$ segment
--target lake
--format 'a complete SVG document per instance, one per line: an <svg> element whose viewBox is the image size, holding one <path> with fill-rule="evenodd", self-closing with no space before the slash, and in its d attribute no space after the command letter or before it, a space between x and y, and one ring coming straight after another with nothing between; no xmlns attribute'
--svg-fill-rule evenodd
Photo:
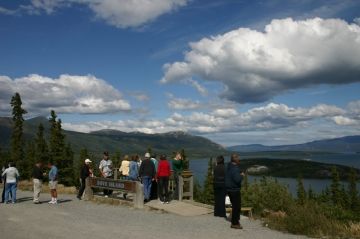
<svg viewBox="0 0 360 239"><path fill-rule="evenodd" d="M242 157L249 159L259 157L275 158L284 159L303 159L310 160L316 162L320 162L324 163L344 165L353 167L360 168L360 154L325 154L327 153L305 154L307 155L297 153L292 155L290 154L280 156L276 153L270 153L263 154L265 153L255 153L241 154ZM209 159L195 159L190 161L190 170L195 174L195 179L202 185L207 172L208 165ZM315 192L320 192L332 183L330 179L303 179L305 189L308 190L310 186ZM294 195L296 194L296 190L297 184L296 179L297 175L294 175L294 178L277 178L278 182L282 183L288 186L290 192ZM259 180L262 176L249 176L250 183L256 179ZM360 192L360 185L359 182L357 186ZM228 156L225 161L229 161ZM346 184L345 182L342 183Z"/></svg>

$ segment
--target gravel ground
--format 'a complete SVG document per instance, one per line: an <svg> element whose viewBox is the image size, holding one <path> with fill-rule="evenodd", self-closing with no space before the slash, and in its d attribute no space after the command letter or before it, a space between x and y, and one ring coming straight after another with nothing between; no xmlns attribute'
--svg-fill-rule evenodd
<svg viewBox="0 0 360 239"><path fill-rule="evenodd" d="M305 237L287 234L271 230L262 226L259 221L251 221L246 218L241 218L241 223L245 229L241 230L230 229L230 224L224 220L210 215L191 217L186 217L170 214L162 213L158 211L140 210L124 206L115 206L82 201L78 201L74 195L59 195L60 203L57 205L48 205L49 195L43 193L40 198L44 202L38 206L32 203L31 192L18 191L18 203L14 204L0 204L0 238L22 239L63 238L89 239L108 238L154 239L167 238L175 239L178 238L194 238L198 239L225 238L239 238L264 239L275 238L279 239L284 238L305 238Z"/></svg>

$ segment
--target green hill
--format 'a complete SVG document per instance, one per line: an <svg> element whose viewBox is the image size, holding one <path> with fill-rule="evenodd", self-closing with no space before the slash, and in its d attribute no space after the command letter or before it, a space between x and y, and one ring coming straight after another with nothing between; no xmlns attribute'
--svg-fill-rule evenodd
<svg viewBox="0 0 360 239"><path fill-rule="evenodd" d="M83 133L64 130L67 142L71 143L73 149L75 153L79 152L81 148L87 148L91 153L100 154L105 150L111 152L119 151L123 154L131 154L135 153L142 154L150 147L155 152L159 154L164 153L168 155L175 151L184 149L187 155L193 158L213 156L214 155L227 153L225 148L203 137L190 135L184 132L171 132L160 134L148 134L137 132L132 132L128 133L114 130L104 130L87 133ZM42 122L48 135L49 127L49 123L45 117L37 117L25 121L24 126L24 134L26 139L28 140L32 139L35 135L39 124ZM0 148L8 148L10 143L11 131L11 127L12 123L11 118L0 117L0 129L1 133L0 138Z"/></svg>

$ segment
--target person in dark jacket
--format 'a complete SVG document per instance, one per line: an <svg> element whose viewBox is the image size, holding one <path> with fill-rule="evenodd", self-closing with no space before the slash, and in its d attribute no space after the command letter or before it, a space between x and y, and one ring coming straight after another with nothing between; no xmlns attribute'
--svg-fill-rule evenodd
<svg viewBox="0 0 360 239"><path fill-rule="evenodd" d="M85 159L84 165L82 166L80 174L81 184L77 197L80 201L81 199L85 189L86 183L86 179L92 175L92 172L90 168L90 163L93 162L89 159Z"/></svg>
<svg viewBox="0 0 360 239"><path fill-rule="evenodd" d="M225 174L225 183L226 189L230 199L232 205L232 209L231 228L238 229L242 229L242 225L241 227L240 223L241 197L240 192L241 188L241 184L244 173L241 173L239 166L240 162L240 158L238 154L235 153L231 155L231 162L228 163L227 166Z"/></svg>
<svg viewBox="0 0 360 239"><path fill-rule="evenodd" d="M139 173L139 175L144 186L144 201L147 202L150 200L150 197L152 182L155 178L155 168L154 164L150 159L150 154L146 152L145 157L140 166Z"/></svg>
<svg viewBox="0 0 360 239"><path fill-rule="evenodd" d="M225 200L226 196L225 179L225 174L224 157L222 156L218 156L216 160L217 161L217 165L215 166L213 176L214 174L214 184L213 182L214 188L214 216L218 217L222 217L226 218Z"/></svg>

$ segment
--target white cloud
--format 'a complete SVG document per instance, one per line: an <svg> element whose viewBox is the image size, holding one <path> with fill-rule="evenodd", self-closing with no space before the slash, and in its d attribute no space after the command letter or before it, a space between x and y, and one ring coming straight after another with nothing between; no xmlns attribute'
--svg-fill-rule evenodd
<svg viewBox="0 0 360 239"><path fill-rule="evenodd" d="M90 8L93 10L97 17L103 19L110 24L120 28L132 27L136 27L144 24L148 22L152 21L161 15L172 11L187 4L188 0L94 0L88 1L82 0L88 3Z"/></svg>
<svg viewBox="0 0 360 239"><path fill-rule="evenodd" d="M64 74L54 79L34 74L28 76L14 79L4 76L0 76L0 101L1 105L6 107L0 108L1 112L10 112L10 107L9 103L12 95L16 92L19 92L22 98L24 106L30 113L45 113L52 109L59 113L99 114L100 113L111 113L131 110L131 106L127 101L123 99L121 93L103 80L99 79L92 75L80 76L68 75Z"/></svg>
<svg viewBox="0 0 360 239"><path fill-rule="evenodd" d="M318 120L324 120L329 123L333 122L334 118L346 113L342 109L329 105L319 105L308 108L295 108L282 104L271 103L262 107L256 107L242 113L230 108L217 109L209 113L199 112L194 112L189 115L184 115L179 113L175 113L163 120L154 119L142 120L144 119L122 120L114 122L107 121L101 122L94 122L79 124L66 124L67 129L92 131L102 129L115 129L123 131L139 131L147 133L159 133L177 130L181 130L200 134L233 132L242 132L261 131L266 132L278 129L294 127L303 127L307 123Z"/></svg>
<svg viewBox="0 0 360 239"><path fill-rule="evenodd" d="M339 19L325 19L317 18L300 21L289 19L274 20L266 26L264 32L244 28L240 28L221 35L203 39L197 42L190 43L191 50L186 53L184 61L164 65L164 76L161 83L189 81L193 76L197 76L204 80L221 82L225 88L221 95L227 99L241 103L248 102L263 102L287 90L322 84L344 84L360 81L360 25L350 24Z"/></svg>
<svg viewBox="0 0 360 239"><path fill-rule="evenodd" d="M178 98L176 98L171 95L168 97L170 98L167 104L170 109L173 110L191 110L198 109L202 107L202 104L198 101L194 101L190 99Z"/></svg>
<svg viewBox="0 0 360 239"><path fill-rule="evenodd" d="M338 125L349 126L360 125L360 121L359 121L342 116L336 116L334 117L333 118L334 122Z"/></svg>
<svg viewBox="0 0 360 239"><path fill-rule="evenodd" d="M150 96L143 92L139 91L134 91L136 92L131 92L130 95L138 101L143 102L148 101L150 100Z"/></svg>
<svg viewBox="0 0 360 239"><path fill-rule="evenodd" d="M160 16L169 13L187 5L190 0L31 0L30 5L20 5L18 9L14 10L11 10L0 7L0 14L12 14L24 12L28 14L41 14L44 12L50 15L60 8L69 7L73 4L78 4L88 6L94 13L97 18L105 21L109 24L119 28L138 27L154 20Z"/></svg>

